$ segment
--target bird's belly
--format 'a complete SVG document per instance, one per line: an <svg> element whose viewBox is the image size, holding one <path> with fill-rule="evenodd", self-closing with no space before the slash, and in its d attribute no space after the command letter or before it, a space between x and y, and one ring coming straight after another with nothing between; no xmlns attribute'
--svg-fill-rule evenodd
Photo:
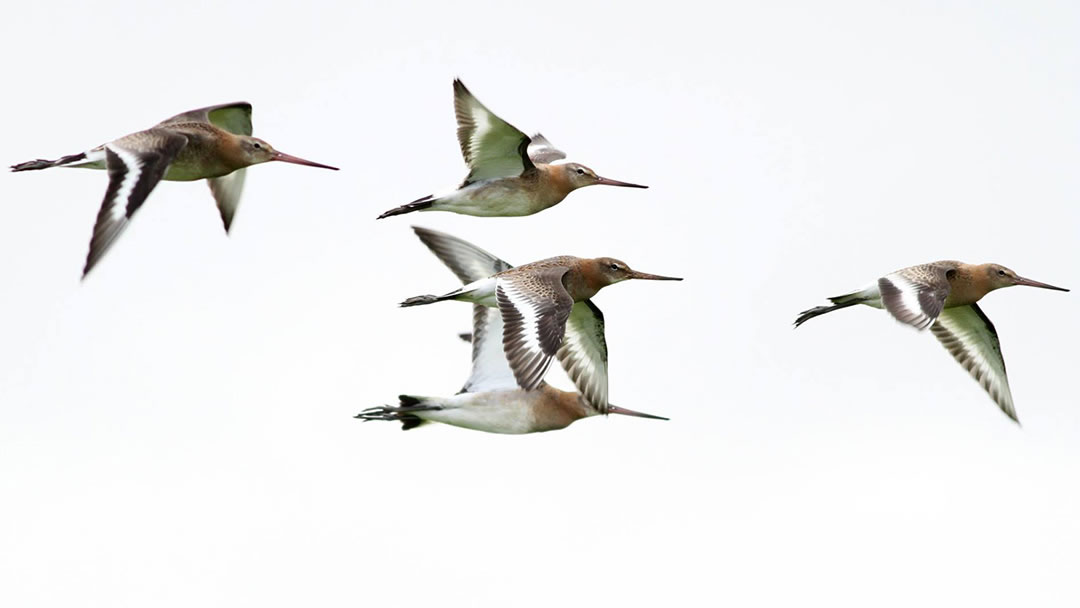
<svg viewBox="0 0 1080 608"><path fill-rule="evenodd" d="M531 215L555 204L562 199L554 199L533 188L526 187L518 178L507 178L495 180L488 180L472 184L440 199L433 207L468 215L493 217L491 216L507 217Z"/></svg>
<svg viewBox="0 0 1080 608"><path fill-rule="evenodd" d="M189 147L181 150L177 156L169 165L162 179L169 181L191 181L219 177L232 173L235 169L226 165L213 157L202 153L196 147Z"/></svg>
<svg viewBox="0 0 1080 608"><path fill-rule="evenodd" d="M440 410L417 412L424 419L454 426L492 433L511 434L523 434L547 429L537 429L533 409L538 393L519 390L476 393L464 393L445 399Z"/></svg>

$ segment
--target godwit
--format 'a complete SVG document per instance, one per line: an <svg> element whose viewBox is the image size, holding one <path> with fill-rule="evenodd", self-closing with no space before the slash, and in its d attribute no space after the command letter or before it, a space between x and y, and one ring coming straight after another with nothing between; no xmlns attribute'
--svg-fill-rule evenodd
<svg viewBox="0 0 1080 608"><path fill-rule="evenodd" d="M245 167L270 161L279 161L336 170L332 167L278 152L263 140L252 137L251 105L244 101L191 110L168 119L149 129L131 134L84 152L51 161L41 159L13 165L12 171L36 170L57 167L76 167L108 170L109 183L93 232L83 277L92 269L124 229L134 214L160 180L187 181L207 179L227 232L237 208L245 177Z"/></svg>
<svg viewBox="0 0 1080 608"><path fill-rule="evenodd" d="M466 301L486 307L498 307L505 327L502 332L503 351L520 388L531 391L540 385L553 356L557 356L585 399L596 409L602 411L607 407L607 354L602 313L589 299L604 287L627 279L682 280L632 270L623 262L610 258L583 259L570 256L561 256L515 267L460 238L414 226L415 233L465 285L442 296L425 295L410 298L400 304L404 307L450 300Z"/></svg>
<svg viewBox="0 0 1080 608"><path fill-rule="evenodd" d="M491 112L474 97L459 79L454 81L455 112L458 126L457 134L462 153L470 171L462 184L452 191L439 195L429 195L383 213L377 219L422 210L438 210L476 216L521 216L533 214L559 203L573 190L592 185L605 185L638 188L648 187L598 176L592 169L576 163L554 163L567 157L562 151L556 149L540 134L529 137Z"/></svg>
<svg viewBox="0 0 1080 608"><path fill-rule="evenodd" d="M557 354L580 393L561 391L541 381L532 391L521 389L504 351L503 342L504 330L503 315L491 308L478 304L473 305L473 333L461 335L473 344L473 366L471 375L460 393L452 397L420 397L405 395L399 396L400 406L369 408L356 417L365 420L401 420L404 431L430 420L478 430L501 433L525 433L561 429L578 419L599 414L618 414L665 420L667 419L615 406L607 402L607 348L605 339L603 314L590 300L575 303L565 333L565 339ZM463 240L440 232L414 227L418 237L466 284L511 269L510 264Z"/></svg>
<svg viewBox="0 0 1080 608"><path fill-rule="evenodd" d="M543 382L530 391L520 389L504 355L501 340L503 321L498 311L479 305L474 305L473 358L472 372L461 392L449 397L429 397L399 395L399 406L374 407L363 411L355 417L364 421L376 420L400 421L405 431L427 422L436 422L493 433L520 434L562 429L579 419L602 414L616 414L662 420L666 418L622 408L605 402L601 408L578 393L559 390ZM599 337L599 345L606 354L603 338L601 317L600 334L580 337L586 341Z"/></svg>
<svg viewBox="0 0 1080 608"><path fill-rule="evenodd" d="M1014 271L997 264L974 265L956 261L941 261L903 269L887 275L859 291L831 298L832 305L815 307L801 313L795 321L796 328L808 319L836 310L859 304L885 309L898 320L922 330L928 327L951 354L983 387L1006 415L1018 422L995 327L976 303L989 292L999 288L1022 285L1062 291L1068 290L1018 276Z"/></svg>

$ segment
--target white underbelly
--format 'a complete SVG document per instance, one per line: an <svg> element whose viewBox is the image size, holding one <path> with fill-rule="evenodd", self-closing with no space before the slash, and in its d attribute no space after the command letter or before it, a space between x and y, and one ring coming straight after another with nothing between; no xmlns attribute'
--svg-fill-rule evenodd
<svg viewBox="0 0 1080 608"><path fill-rule="evenodd" d="M532 406L533 400L522 390L511 390L480 393L463 393L455 396L437 400L444 409L418 412L416 415L427 420L474 430L506 434L523 434L535 431L535 419Z"/></svg>

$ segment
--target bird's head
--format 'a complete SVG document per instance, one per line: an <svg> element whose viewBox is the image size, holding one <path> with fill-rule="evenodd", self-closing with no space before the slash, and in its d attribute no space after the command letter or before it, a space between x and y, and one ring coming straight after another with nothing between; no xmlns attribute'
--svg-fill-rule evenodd
<svg viewBox="0 0 1080 608"><path fill-rule="evenodd" d="M278 161L333 170L339 170L335 167L329 166L279 152L264 140L249 136L238 136L239 148L244 167L271 161Z"/></svg>

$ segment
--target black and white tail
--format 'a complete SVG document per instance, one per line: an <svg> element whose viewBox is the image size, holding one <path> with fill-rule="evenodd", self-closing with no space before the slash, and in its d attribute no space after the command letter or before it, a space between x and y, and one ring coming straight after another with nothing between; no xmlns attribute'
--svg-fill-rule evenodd
<svg viewBox="0 0 1080 608"><path fill-rule="evenodd" d="M378 216L377 219L382 219L393 216L404 214L429 208L433 205L435 200L433 195L428 195L406 204L387 211Z"/></svg>
<svg viewBox="0 0 1080 608"><path fill-rule="evenodd" d="M88 162L93 162L94 159L89 159L86 152L65 156L55 160L50 160L38 159L17 164L10 167L13 172L32 170L37 170L72 165L85 164Z"/></svg>
<svg viewBox="0 0 1080 608"><path fill-rule="evenodd" d="M403 430L410 430L428 422L414 412L438 410L440 406L426 404L424 398L405 395L399 395L399 407L386 406L369 408L353 417L365 421L381 420L386 421L401 421Z"/></svg>
<svg viewBox="0 0 1080 608"><path fill-rule="evenodd" d="M793 324L798 327L809 319L837 310L864 303L872 299L872 298L862 291L852 293L830 298L829 299L833 304L830 306L819 306L801 312Z"/></svg>
<svg viewBox="0 0 1080 608"><path fill-rule="evenodd" d="M399 303L399 307L409 307L430 304L446 300L450 300L459 295L460 290L441 296L430 295L430 294L411 297Z"/></svg>

